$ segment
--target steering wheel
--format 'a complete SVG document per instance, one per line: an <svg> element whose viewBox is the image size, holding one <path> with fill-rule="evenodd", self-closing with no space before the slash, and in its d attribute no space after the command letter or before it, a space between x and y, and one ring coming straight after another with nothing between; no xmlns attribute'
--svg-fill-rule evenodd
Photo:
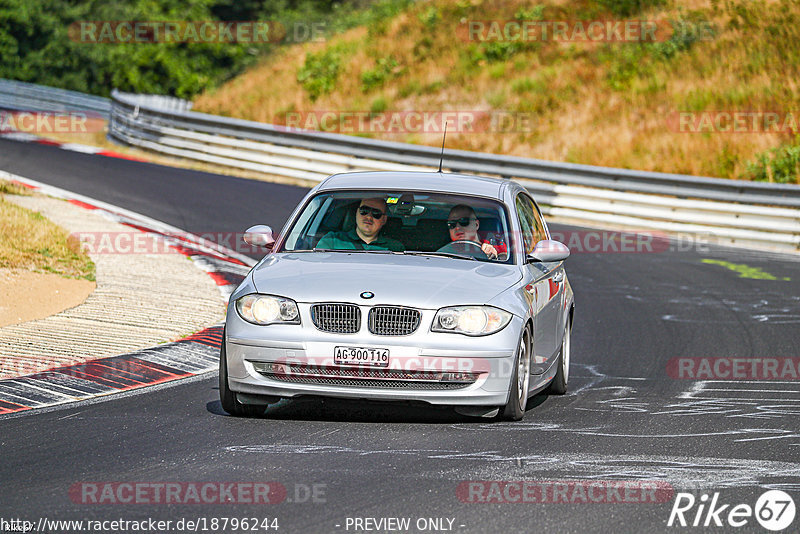
<svg viewBox="0 0 800 534"><path fill-rule="evenodd" d="M475 242L467 240L455 240L441 247L437 252L442 252L460 254L465 254L477 258L487 258L486 253L482 250L481 245Z"/></svg>

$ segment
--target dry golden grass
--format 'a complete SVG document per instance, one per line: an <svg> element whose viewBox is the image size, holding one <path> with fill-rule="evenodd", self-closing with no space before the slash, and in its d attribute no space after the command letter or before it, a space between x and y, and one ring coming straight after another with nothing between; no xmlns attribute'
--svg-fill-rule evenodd
<svg viewBox="0 0 800 534"><path fill-rule="evenodd" d="M522 9L531 10L536 4L526 0L430 0L417 3L381 27L353 29L324 43L309 43L291 46L225 85L196 99L195 110L278 124L286 111L370 111L378 101L387 110L490 110L531 113L534 128L516 133L448 133L447 147L598 165L747 179L747 163L765 151L792 141L790 133L682 133L670 128L669 119L676 112L769 110L800 115L800 26L787 21L800 19L800 2L781 0L754 3L750 0L675 0L638 18L695 20L699 17L716 28L713 39L699 40L665 59L637 43L539 43L502 58L479 58L480 45L462 40L456 32L461 20L509 20ZM342 67L333 91L313 101L296 77L308 55L342 46ZM587 0L572 2L545 0L544 20L575 20L599 17L597 3ZM403 69L378 87L364 91L361 76L381 58L394 58ZM371 134L374 138L437 145L442 141L439 133ZM430 10L438 11L438 19L426 26L425 17ZM624 75L626 63L634 74Z"/></svg>
<svg viewBox="0 0 800 534"><path fill-rule="evenodd" d="M5 194L17 195L22 196L29 196L32 194L29 189L16 183L4 180L0 180L0 195Z"/></svg>
<svg viewBox="0 0 800 534"><path fill-rule="evenodd" d="M65 277L94 280L95 272L94 264L86 254L81 251L79 241L69 236L67 232L38 213L21 207L6 200L5 193L14 193L20 187L0 180L0 234L3 238L0 242L0 268L56 273Z"/></svg>
<svg viewBox="0 0 800 534"><path fill-rule="evenodd" d="M36 135L43 138L65 143L72 143L83 144L100 147L122 153L128 153L128 147L123 147L113 143L107 139L107 123L101 130L84 133L58 132L32 132Z"/></svg>

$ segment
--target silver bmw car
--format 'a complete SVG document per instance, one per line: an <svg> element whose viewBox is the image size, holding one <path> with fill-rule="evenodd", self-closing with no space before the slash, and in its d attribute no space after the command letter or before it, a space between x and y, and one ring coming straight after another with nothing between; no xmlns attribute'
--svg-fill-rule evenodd
<svg viewBox="0 0 800 534"><path fill-rule="evenodd" d="M269 252L230 296L220 357L219 388L222 407L232 415L260 415L272 403L305 395L392 401L411 401L454 406L459 413L521 420L529 397L541 391L562 395L567 390L574 297L563 266L570 250L552 239L537 204L522 186L510 180L430 172L360 172L332 175L311 190L276 237L267 225L248 228L244 240Z"/></svg>

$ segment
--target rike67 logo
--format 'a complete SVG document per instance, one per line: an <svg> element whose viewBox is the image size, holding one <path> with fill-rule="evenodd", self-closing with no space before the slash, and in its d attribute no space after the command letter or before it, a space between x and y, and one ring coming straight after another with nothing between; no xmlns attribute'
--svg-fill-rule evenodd
<svg viewBox="0 0 800 534"><path fill-rule="evenodd" d="M795 503L791 496L785 492L778 490L769 490L762 494L757 500L754 507L743 503L734 505L720 502L720 492L715 492L711 498L706 494L702 494L699 499L690 493L678 492L666 526L695 527L741 527L747 525L754 517L763 528L772 531L782 531L792 524L796 513Z"/></svg>

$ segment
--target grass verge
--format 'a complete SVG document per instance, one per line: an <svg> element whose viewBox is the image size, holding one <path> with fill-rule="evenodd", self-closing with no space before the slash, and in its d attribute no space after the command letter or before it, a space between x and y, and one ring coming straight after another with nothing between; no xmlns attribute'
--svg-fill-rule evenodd
<svg viewBox="0 0 800 534"><path fill-rule="evenodd" d="M73 238L62 228L54 224L39 213L19 206L5 199L7 194L30 194L24 188L12 183L0 180L0 233L3 237L0 241L0 268L27 270L35 272L54 273L69 278L78 278L95 281L95 267L88 255L83 252L77 239Z"/></svg>

